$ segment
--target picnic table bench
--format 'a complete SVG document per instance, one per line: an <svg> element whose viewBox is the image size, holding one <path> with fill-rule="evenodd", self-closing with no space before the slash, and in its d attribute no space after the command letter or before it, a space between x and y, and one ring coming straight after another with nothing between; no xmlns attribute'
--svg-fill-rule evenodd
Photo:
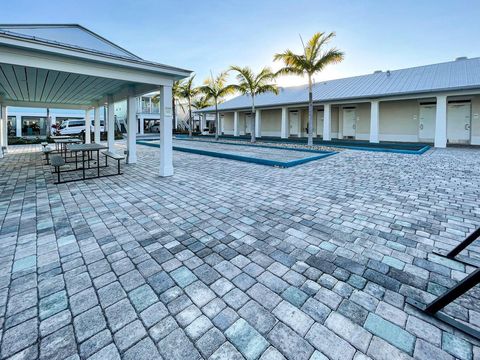
<svg viewBox="0 0 480 360"><path fill-rule="evenodd" d="M58 179L56 183L57 184L61 183L60 174L60 168L66 164L64 158L63 160L62 156L56 155L54 156L52 156L50 161L52 166L54 166L55 170L55 173L57 173Z"/></svg>
<svg viewBox="0 0 480 360"><path fill-rule="evenodd" d="M111 159L117 160L117 174L119 175L121 174L120 163L121 160L125 159L125 156L113 152L107 151L103 151L102 153L105 157L105 163L107 167L108 165L108 158L113 158Z"/></svg>

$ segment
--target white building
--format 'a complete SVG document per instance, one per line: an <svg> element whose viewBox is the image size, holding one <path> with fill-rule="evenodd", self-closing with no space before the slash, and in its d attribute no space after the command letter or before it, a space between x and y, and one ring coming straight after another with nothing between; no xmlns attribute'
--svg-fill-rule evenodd
<svg viewBox="0 0 480 360"><path fill-rule="evenodd" d="M434 143L436 147L444 147L453 143L480 145L480 58L469 59L462 57L450 62L390 71L377 71L372 74L316 83L313 90L314 108L314 135L325 140L338 139L348 139L367 140L373 143L384 141ZM272 93L263 94L256 97L256 137L307 137L308 111L308 90L306 85L302 86L282 88L278 96ZM251 99L247 96L238 96L218 106L222 116L221 129L223 134L237 136L250 133ZM200 112L211 114L214 112L214 108L210 107Z"/></svg>

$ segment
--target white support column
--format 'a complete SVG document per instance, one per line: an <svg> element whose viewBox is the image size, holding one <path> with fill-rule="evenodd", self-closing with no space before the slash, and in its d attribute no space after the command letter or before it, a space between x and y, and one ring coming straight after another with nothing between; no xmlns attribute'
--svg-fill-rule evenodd
<svg viewBox="0 0 480 360"><path fill-rule="evenodd" d="M2 111L3 121L3 127L4 125L3 132L3 146L7 147L6 148L5 151L8 152L8 108L5 106L4 106Z"/></svg>
<svg viewBox="0 0 480 360"><path fill-rule="evenodd" d="M437 96L436 101L436 116L435 131L435 135L434 146L440 148L445 148L447 144L447 96L441 95L442 96Z"/></svg>
<svg viewBox="0 0 480 360"><path fill-rule="evenodd" d="M201 127L200 131L203 132L203 131L206 127L206 113L202 113L204 114L200 114L200 120L201 124L200 127Z"/></svg>
<svg viewBox="0 0 480 360"><path fill-rule="evenodd" d="M224 124L225 126L225 115L223 114L219 114L220 118L220 134L218 135L223 135L225 131Z"/></svg>
<svg viewBox="0 0 480 360"><path fill-rule="evenodd" d="M160 176L164 177L173 175L174 171L173 166L173 154L172 131L172 120L173 114L171 105L172 103L172 87L168 86L162 86L160 89L160 157Z"/></svg>
<svg viewBox="0 0 480 360"><path fill-rule="evenodd" d="M373 143L379 143L379 101L375 100L371 102L371 109L370 130L370 142Z"/></svg>
<svg viewBox="0 0 480 360"><path fill-rule="evenodd" d="M239 119L239 115L238 111L235 111L234 114L234 136L239 136L239 123L238 125Z"/></svg>
<svg viewBox="0 0 480 360"><path fill-rule="evenodd" d="M139 116L138 123L139 121L139 125L140 135L144 135L144 120L143 116Z"/></svg>
<svg viewBox="0 0 480 360"><path fill-rule="evenodd" d="M97 144L101 143L100 142L100 107L98 106L94 108L94 142Z"/></svg>
<svg viewBox="0 0 480 360"><path fill-rule="evenodd" d="M91 143L91 131L90 133L91 128L90 109L86 109L88 110L85 110L85 143L87 144Z"/></svg>
<svg viewBox="0 0 480 360"><path fill-rule="evenodd" d="M3 146L6 147L5 151L8 152L8 110L6 106L3 106L2 108L2 112L3 132Z"/></svg>
<svg viewBox="0 0 480 360"><path fill-rule="evenodd" d="M323 140L326 141L330 141L331 139L331 104L324 104L324 112L323 131Z"/></svg>
<svg viewBox="0 0 480 360"><path fill-rule="evenodd" d="M105 121L106 125L108 122L108 131L107 136L108 150L112 152L114 152L115 135L115 121L114 108L114 104L113 97L110 97L108 100L107 116L108 120Z"/></svg>
<svg viewBox="0 0 480 360"><path fill-rule="evenodd" d="M256 111L255 118L255 133L257 138L261 138L262 134L261 128L262 130L262 125L261 110L257 109Z"/></svg>
<svg viewBox="0 0 480 360"><path fill-rule="evenodd" d="M128 118L127 123L127 149L128 153L127 158L127 163L132 164L137 162L136 149L136 139L137 125L138 123L136 119L136 101L137 99L133 96L129 96L127 102L127 114Z"/></svg>
<svg viewBox="0 0 480 360"><path fill-rule="evenodd" d="M286 107L282 107L281 120L281 138L288 138L289 136L289 129L288 112L288 108Z"/></svg>
<svg viewBox="0 0 480 360"><path fill-rule="evenodd" d="M0 104L0 158L3 158L3 146L7 146L5 144L5 139L4 134L6 131L5 123L3 119L4 119L6 111L6 107L2 104Z"/></svg>
<svg viewBox="0 0 480 360"><path fill-rule="evenodd" d="M20 115L17 115L16 118L16 135L17 137L21 137L22 135L22 120Z"/></svg>

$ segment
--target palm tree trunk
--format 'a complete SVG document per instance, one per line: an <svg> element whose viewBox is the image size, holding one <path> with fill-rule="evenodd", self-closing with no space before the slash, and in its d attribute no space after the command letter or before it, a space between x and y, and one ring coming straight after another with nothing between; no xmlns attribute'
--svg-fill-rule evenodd
<svg viewBox="0 0 480 360"><path fill-rule="evenodd" d="M215 140L218 140L219 138L219 124L220 126L219 122L218 105L217 100L215 100L215 117L216 115L215 121L216 125L215 134Z"/></svg>
<svg viewBox="0 0 480 360"><path fill-rule="evenodd" d="M312 80L310 74L309 77L309 94L308 117L308 145L311 146L313 145L313 103L312 84Z"/></svg>
<svg viewBox="0 0 480 360"><path fill-rule="evenodd" d="M255 135L256 129L256 115L254 102L252 100L252 109L251 128L251 143L255 143L256 141L256 133Z"/></svg>
<svg viewBox="0 0 480 360"><path fill-rule="evenodd" d="M191 101L189 97L188 101L189 111L189 137L192 137L192 129L193 125L192 116L191 105Z"/></svg>

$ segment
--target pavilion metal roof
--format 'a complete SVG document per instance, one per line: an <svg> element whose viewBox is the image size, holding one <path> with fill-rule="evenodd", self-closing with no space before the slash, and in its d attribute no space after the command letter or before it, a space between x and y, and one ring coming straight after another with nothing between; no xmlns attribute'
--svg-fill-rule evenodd
<svg viewBox="0 0 480 360"><path fill-rule="evenodd" d="M36 107L65 105L83 107L105 101L106 97L112 96L116 102L131 94L136 96L157 90L159 85L169 84L169 81L181 79L190 75L191 71L171 66L144 60L78 24L20 24L0 25L0 99L9 105L30 106L29 103Z"/></svg>
<svg viewBox="0 0 480 360"><path fill-rule="evenodd" d="M454 61L396 70L376 72L372 74L319 82L314 85L313 92L313 98L315 103L372 98L377 98L434 92L474 89L480 89L480 58L461 58ZM307 85L281 88L278 95L271 93L261 94L255 98L256 107L268 107L295 104L308 103L308 94ZM247 109L251 107L251 96L238 96L219 105L219 110L226 110ZM215 107L208 107L200 111L213 111Z"/></svg>
<svg viewBox="0 0 480 360"><path fill-rule="evenodd" d="M0 31L4 33L8 33L15 36L28 38L34 40L83 49L94 52L134 59L141 60L141 58L102 37L78 24L6 24L4 25L0 24Z"/></svg>

